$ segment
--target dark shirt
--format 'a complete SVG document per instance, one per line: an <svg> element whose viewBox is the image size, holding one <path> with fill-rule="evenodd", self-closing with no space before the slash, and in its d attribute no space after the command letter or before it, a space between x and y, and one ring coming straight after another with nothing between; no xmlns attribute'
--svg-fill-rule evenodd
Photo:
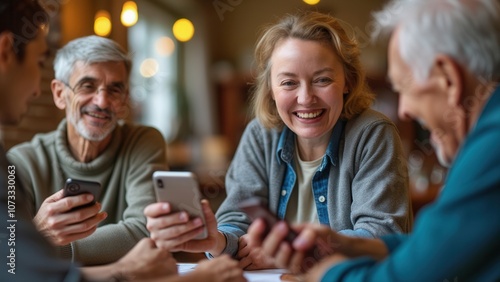
<svg viewBox="0 0 500 282"><path fill-rule="evenodd" d="M5 152L0 144L0 258L0 281L82 281L81 274L76 265L71 264L69 261L64 261L57 258L53 248L44 237L38 233L27 210L26 195L22 187L18 181L18 176L15 167L9 164L6 159Z"/></svg>

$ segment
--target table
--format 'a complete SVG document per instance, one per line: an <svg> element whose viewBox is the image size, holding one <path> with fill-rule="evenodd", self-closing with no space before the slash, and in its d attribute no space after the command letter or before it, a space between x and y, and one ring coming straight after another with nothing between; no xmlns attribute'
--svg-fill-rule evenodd
<svg viewBox="0 0 500 282"><path fill-rule="evenodd" d="M280 282L280 275L288 271L281 269L265 269L267 270L244 271L244 275L248 282ZM180 275L187 273L191 271L196 267L197 263L178 263L178 271Z"/></svg>

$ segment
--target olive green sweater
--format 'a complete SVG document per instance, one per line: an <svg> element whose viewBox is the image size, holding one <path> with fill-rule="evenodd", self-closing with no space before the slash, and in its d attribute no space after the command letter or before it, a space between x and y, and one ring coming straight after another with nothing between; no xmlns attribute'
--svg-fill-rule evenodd
<svg viewBox="0 0 500 282"><path fill-rule="evenodd" d="M81 163L74 159L68 147L66 119L59 124L56 131L36 135L31 142L24 143L14 147L8 153L8 159L14 165L19 173L21 181L30 196L32 216L36 214L43 201L49 196L63 188L66 178L71 178L101 182L103 188L99 201L102 205L102 210L108 212L108 217L101 223L96 231L88 237L59 248L59 252L63 257L72 259L84 265L104 264L117 260L129 251L140 239L149 235L146 228L146 220L143 214L144 207L155 201L155 196L151 178L153 171L167 168L166 161L165 145L162 135L153 128L126 124L117 126L113 133L112 141L99 157L88 163Z"/></svg>

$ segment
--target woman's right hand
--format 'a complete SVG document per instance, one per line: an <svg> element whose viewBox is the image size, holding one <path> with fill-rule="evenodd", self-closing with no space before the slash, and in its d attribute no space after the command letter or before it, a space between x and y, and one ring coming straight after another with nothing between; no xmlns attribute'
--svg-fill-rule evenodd
<svg viewBox="0 0 500 282"><path fill-rule="evenodd" d="M338 234L327 226L315 224L307 224L295 225L293 228L298 235L291 244L284 239L290 232L290 227L283 222L277 223L271 230L267 236L263 238L264 231L266 226L263 220L259 219L251 224L248 230L247 237L248 245L250 249L256 249L260 248L264 257L273 258L276 266L280 268L286 268L295 273L305 272L322 258L332 254L338 251L339 240L342 236Z"/></svg>
<svg viewBox="0 0 500 282"><path fill-rule="evenodd" d="M209 252L215 256L221 254L226 244L225 236L217 230L217 224L214 213L212 211L207 200L202 200L201 203L205 218L207 231L208 235L206 239L198 240L193 240L197 235L203 232L203 222L201 218L196 218L190 219L187 213L183 211L174 213L171 212L171 205L167 202L155 203L151 204L145 208L144 213L147 218L147 228L150 232L150 236L155 242L157 246L171 251L202 252Z"/></svg>

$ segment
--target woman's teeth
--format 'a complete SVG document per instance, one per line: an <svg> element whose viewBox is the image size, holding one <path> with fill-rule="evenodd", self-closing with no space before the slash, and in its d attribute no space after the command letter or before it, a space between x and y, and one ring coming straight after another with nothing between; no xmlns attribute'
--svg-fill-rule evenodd
<svg viewBox="0 0 500 282"><path fill-rule="evenodd" d="M306 119L310 119L318 117L322 112L321 110L319 111L308 113L296 113L296 115L300 118Z"/></svg>

